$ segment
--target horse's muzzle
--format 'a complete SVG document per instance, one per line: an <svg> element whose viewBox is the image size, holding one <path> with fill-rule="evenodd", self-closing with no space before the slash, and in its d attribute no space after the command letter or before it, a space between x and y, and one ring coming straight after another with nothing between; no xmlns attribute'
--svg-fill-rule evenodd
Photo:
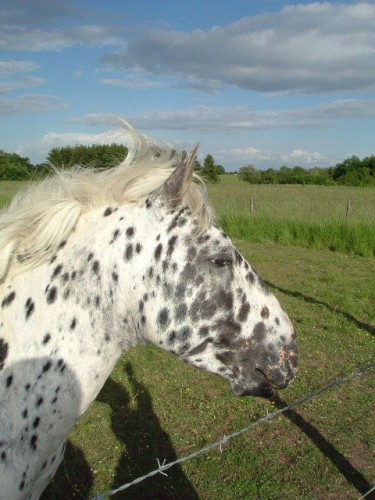
<svg viewBox="0 0 375 500"><path fill-rule="evenodd" d="M252 367L242 371L242 375L234 380L231 384L233 394L237 396L255 396L267 398L271 398L275 396L278 390L286 389L295 376L297 371L297 362L298 352L297 343L293 342L288 348L283 347L280 351L277 362L273 363L255 363Z"/></svg>

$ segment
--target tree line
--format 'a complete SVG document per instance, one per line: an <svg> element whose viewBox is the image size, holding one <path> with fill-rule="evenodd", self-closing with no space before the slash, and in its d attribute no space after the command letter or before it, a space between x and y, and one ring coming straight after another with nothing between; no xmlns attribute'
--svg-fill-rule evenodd
<svg viewBox="0 0 375 500"><path fill-rule="evenodd" d="M51 164L55 167L68 169L77 165L103 169L113 167L119 164L127 156L127 148L123 145L114 143L110 145L96 145L88 146L82 145L59 147L54 148L48 153L46 162L41 164L33 165L27 157L23 157L15 153L10 153L0 150L0 180L22 180L42 178L50 173L52 169ZM308 184L331 185L338 184L356 186L375 185L375 155L361 159L357 156L350 157L332 167L326 168L317 167L307 170L299 166L292 168L283 165L280 169L272 169L260 170L251 165L242 166L237 173L241 180L253 184ZM204 179L210 182L218 182L221 175L226 173L224 166L216 164L214 157L209 153L204 159L203 164L196 160L195 165L195 171Z"/></svg>
<svg viewBox="0 0 375 500"><path fill-rule="evenodd" d="M317 167L307 170L299 166L292 168L284 166L277 170L270 168L266 170L259 170L250 164L239 169L238 176L244 181L253 184L294 184L339 185L362 186L375 185L375 155L372 156L361 159L357 156L352 156L339 163L332 167L326 168Z"/></svg>
<svg viewBox="0 0 375 500"><path fill-rule="evenodd" d="M33 165L27 157L22 157L15 153L10 153L0 150L0 180L22 180L42 178L49 174L54 167L66 169L69 169L75 166L79 166L104 169L114 167L124 160L127 154L127 148L123 145L113 143L110 145L95 145L89 146L81 145L52 148L48 154L46 162L41 164Z"/></svg>

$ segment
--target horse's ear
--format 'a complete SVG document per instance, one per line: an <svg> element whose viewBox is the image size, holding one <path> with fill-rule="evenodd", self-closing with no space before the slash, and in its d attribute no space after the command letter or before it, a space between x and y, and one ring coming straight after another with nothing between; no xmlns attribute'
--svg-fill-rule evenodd
<svg viewBox="0 0 375 500"><path fill-rule="evenodd" d="M169 208L174 208L180 204L193 179L194 168L199 144L196 144L192 152L187 156L181 162L158 190L158 195L166 201Z"/></svg>

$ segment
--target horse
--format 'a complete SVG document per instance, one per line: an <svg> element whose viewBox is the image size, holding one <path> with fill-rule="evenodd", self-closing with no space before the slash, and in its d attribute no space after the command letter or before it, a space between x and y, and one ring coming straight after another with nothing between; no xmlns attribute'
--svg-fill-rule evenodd
<svg viewBox="0 0 375 500"><path fill-rule="evenodd" d="M150 343L173 354L183 361L227 380L234 395L272 397L291 382L297 371L298 345L293 325L276 298L218 225L203 184L194 173L197 145L190 155L178 155L130 128L133 144L125 160L117 167L105 170L79 168L58 171L18 196L0 216L0 495L3 499L38 499L54 475L62 459L67 435L101 390L120 356L133 346Z"/></svg>

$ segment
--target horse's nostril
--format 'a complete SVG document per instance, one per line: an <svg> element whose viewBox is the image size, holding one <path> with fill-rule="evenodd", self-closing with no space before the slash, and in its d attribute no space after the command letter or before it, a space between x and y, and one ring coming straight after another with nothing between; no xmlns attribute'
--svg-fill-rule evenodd
<svg viewBox="0 0 375 500"><path fill-rule="evenodd" d="M283 389L287 387L290 382L294 377L294 371L288 362L283 367L277 366L273 366L263 369L258 366L255 368L257 372L259 372L268 384L276 389Z"/></svg>

